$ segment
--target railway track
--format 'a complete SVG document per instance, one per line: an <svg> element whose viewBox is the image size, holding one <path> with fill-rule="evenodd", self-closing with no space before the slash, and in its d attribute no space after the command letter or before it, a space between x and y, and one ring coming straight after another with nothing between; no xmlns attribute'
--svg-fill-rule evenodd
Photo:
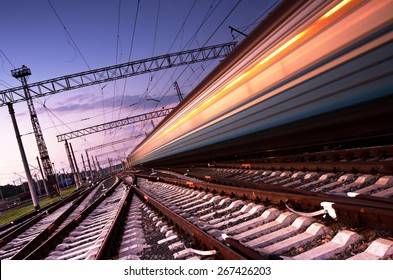
<svg viewBox="0 0 393 280"><path fill-rule="evenodd" d="M386 198L393 198L393 176L389 175L377 175L357 173L358 174L338 172L339 173L306 171L299 170L295 171L287 170L249 170L233 168L194 168L190 174L194 174L197 177L206 178L210 181L226 181L232 184L243 182L263 183L288 188L302 190L340 195L354 196L363 195Z"/></svg>
<svg viewBox="0 0 393 280"><path fill-rule="evenodd" d="M268 152L263 159L258 160L240 161L209 163L202 166L172 169L172 171L205 181L235 186L245 186L249 183L257 183L274 186L278 186L292 189L346 196L372 196L376 198L393 198L393 146L379 146L378 147L356 148L339 150L312 152L305 153L299 149L295 155L280 155L284 151ZM273 156L276 152L279 156Z"/></svg>
<svg viewBox="0 0 393 280"><path fill-rule="evenodd" d="M362 195L355 198L307 190L303 188L273 185L274 179L285 180L282 170L274 176L266 175L266 183L250 181L265 170L223 169L214 167L207 169L191 168L182 174L166 170L149 170L149 174L123 175L119 178L112 177L77 199L69 202L30 226L10 240L5 239L1 249L2 259L46 259L50 260L81 259L305 259L393 259L393 226L387 222L392 220L393 211L391 199ZM231 186L212 183L221 180L230 182ZM233 182L242 182L242 187L237 187ZM197 173L207 175L189 178Z"/></svg>
<svg viewBox="0 0 393 280"><path fill-rule="evenodd" d="M109 182L99 183L88 188L81 190L51 206L17 220L17 222L11 222L10 225L5 225L5 230L2 232L0 242L0 259L20 259L26 257L33 250L50 237L55 234L66 225L69 221L73 219L101 192L101 188L105 186Z"/></svg>
<svg viewBox="0 0 393 280"><path fill-rule="evenodd" d="M153 203L154 198L148 198L146 203L147 194L143 194L134 186L132 177L124 177L126 183L119 179L109 187L100 185L82 200L72 213L65 218L57 230L52 229L52 233L39 243L35 242L34 246L28 244L20 250L16 249L16 253L6 248L12 259L72 260L81 259L200 259L233 258L238 259L242 257L213 238L199 242L193 237L189 230L185 230L172 215L165 212L165 207L159 204ZM216 243L221 248L222 252L218 250L208 250L212 243ZM34 231L36 227L30 227L28 232ZM50 215L52 220L56 220L55 215ZM18 239L23 237L18 235Z"/></svg>
<svg viewBox="0 0 393 280"><path fill-rule="evenodd" d="M273 205L268 205L206 191L183 187L161 182L156 182L142 179L138 181L138 186L144 191L218 240L229 244L250 258L287 259L392 259L393 251L393 239L391 234L371 228L361 227L350 227L339 220L335 220L329 217L323 218L321 214L313 218L305 213L293 212Z"/></svg>

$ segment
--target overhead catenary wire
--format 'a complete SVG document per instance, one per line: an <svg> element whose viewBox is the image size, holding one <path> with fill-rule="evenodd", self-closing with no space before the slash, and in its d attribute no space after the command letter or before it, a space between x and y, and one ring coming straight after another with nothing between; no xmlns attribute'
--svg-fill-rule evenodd
<svg viewBox="0 0 393 280"><path fill-rule="evenodd" d="M137 1L137 6L135 16L133 27L132 35L131 39L130 48L128 56L128 61L131 61L131 58L133 50L135 35L136 31L137 23L139 12L140 4L140 0ZM127 82L127 77L124 81L123 86L122 95L120 105L120 109L123 106L124 98ZM119 111L118 118L120 118L121 113L121 109Z"/></svg>
<svg viewBox="0 0 393 280"><path fill-rule="evenodd" d="M214 0L210 7L200 25L189 41L186 45L185 48L187 45L191 45L191 44L195 39L197 42L197 35L203 26L214 12L221 3L222 1L220 0L214 7ZM205 42L203 45L205 47L208 42L214 35L222 25L225 21L232 13L234 11L241 1L242 0L238 0L238 1L232 9L227 15L224 19L211 35ZM187 68L192 67L188 64L178 76L176 79L173 79L174 75L175 74L172 75L171 80L178 80L185 72ZM161 97L164 98L165 96L169 91L170 90L167 90L163 96ZM213 62L209 62L210 65ZM170 84L168 89L169 89L171 86ZM202 63L201 66L199 67L202 67Z"/></svg>
<svg viewBox="0 0 393 280"><path fill-rule="evenodd" d="M161 1L159 0L158 2L156 15L155 18L156 18L154 34L153 39L153 43L152 52L151 56L153 57L155 54L155 50L157 34L158 26L160 11L160 5ZM155 73L149 73L148 83L146 89L146 97L147 97L150 91L150 86L152 82L155 75ZM145 105L146 107L146 102Z"/></svg>
<svg viewBox="0 0 393 280"><path fill-rule="evenodd" d="M3 56L7 61L13 68L14 69L16 68L9 58L8 57L3 51L4 50L0 50L0 57L2 62L2 66L3 72L7 74L8 76L12 76L9 74L9 70L8 73L4 68L4 63ZM2 81L1 85L6 88L11 87L13 87L13 85L9 84L7 81L0 79L1 83Z"/></svg>
<svg viewBox="0 0 393 280"><path fill-rule="evenodd" d="M3 55L0 57L4 57L8 62L15 70L16 67L14 65L3 51L4 50L0 50L0 53ZM7 73L10 77L11 75L5 71L3 72ZM2 61L3 63L3 58ZM4 68L3 69L4 71Z"/></svg>
<svg viewBox="0 0 393 280"><path fill-rule="evenodd" d="M207 45L207 44L210 40L216 33L219 29L224 23L228 18L234 11L237 7L240 4L241 0L238 0L236 4L234 6L225 17L213 32L205 42L203 45L203 47ZM185 71L184 71L177 77L176 81L177 80L183 75ZM201 76L202 72L198 75L198 79ZM210 64L213 62L211 61L207 63ZM201 63L200 67L203 67ZM220 0L220 2L219 5L221 2ZM218 5L215 7L216 8Z"/></svg>
<svg viewBox="0 0 393 280"><path fill-rule="evenodd" d="M237 7L240 4L241 0L238 0L237 2L231 10L221 22L210 36L205 42L203 45L203 47L206 46L206 45L210 40L216 33L223 24L233 12Z"/></svg>
<svg viewBox="0 0 393 280"><path fill-rule="evenodd" d="M182 29L184 29L184 27L190 16L195 6L196 2L196 0L194 0L194 1L185 18L179 30L167 52L169 53L170 52L178 37L181 32ZM151 89L152 90L155 88L160 81L166 74L169 70L170 69L167 69L163 71L161 75L157 80L156 78L156 82ZM147 96L146 92L141 96L140 101L141 103ZM177 69L173 70L176 71L177 71Z"/></svg>
<svg viewBox="0 0 393 280"><path fill-rule="evenodd" d="M238 6L242 0L238 0L232 8L217 27L216 28L202 46L206 46L207 44L211 39L217 32L219 29L232 14ZM212 14L217 7L218 7L221 2L221 1L212 9L214 2L212 4L210 8L200 26L194 34L190 41L186 44L186 46L190 44L193 40L197 40L196 36L203 25ZM181 76L185 73L187 68L192 66L188 65L183 69L183 71L177 76L176 80L179 80ZM169 91L169 87L161 97L161 101L164 98ZM141 131L143 130L146 125L145 123L144 125L141 129ZM198 76L198 80L201 75L202 75L203 71ZM157 103L155 107L155 109L156 109L159 103ZM173 80L174 74L171 76L172 80ZM198 67L203 68L202 64ZM191 73L190 76L194 74L195 73ZM210 65L213 62L209 62ZM270 7L268 10L272 9ZM162 75L161 79L164 76Z"/></svg>
<svg viewBox="0 0 393 280"><path fill-rule="evenodd" d="M215 5L214 6L215 0L213 0L212 3L206 13L201 23L189 40L182 49L183 50L190 47L191 46L193 41L197 39L196 38L199 32L204 25L222 1L223 0L221 0ZM178 79L190 66L191 65L186 65L183 69L180 75L178 75ZM175 69L174 73L171 76L169 80L174 80L173 78L175 74L178 69ZM144 123L139 132L140 133L143 131L146 126ZM165 70L165 71L160 78L161 79L166 74L168 70ZM156 109L158 105L158 102L155 107Z"/></svg>
<svg viewBox="0 0 393 280"><path fill-rule="evenodd" d="M222 0L220 0L218 4L214 4L215 0L214 0L205 15L197 31L196 31L188 42L183 48L183 51L187 46L188 44L192 43L201 28L207 21L215 10L218 7ZM164 72L159 79L158 79L153 87L150 86L152 79L149 79L149 84L148 88L142 96L142 97L141 101L146 100L148 94L158 83L166 74L168 70L168 69L164 71ZM188 13L184 22L179 30L178 34L180 34L181 29L183 28L191 13L193 9L196 2L194 0L194 2ZM167 90L166 90L164 95L160 97L161 100L166 96L172 86L172 85L167 82ZM140 133L147 126L144 123L140 129ZM175 69L173 75L172 73L172 78L171 77L168 81L172 79L172 81L175 74L178 69ZM156 109L159 105L159 103L156 103L154 109ZM183 69L182 73L186 70L189 66L187 66ZM171 47L171 49L173 45L175 41L173 41ZM135 110L138 108L136 107L133 109ZM175 40L178 36L177 34ZM183 74L178 75L180 76ZM129 113L132 114L132 112ZM164 88L166 87L165 85Z"/></svg>
<svg viewBox="0 0 393 280"><path fill-rule="evenodd" d="M52 110L47 107L45 103L44 103L38 99L38 102L41 103L41 104L48 114L49 117L53 125L56 129L59 135L60 133L60 132L57 127L58 127L55 123L50 115L51 115L55 118L64 126L70 131L72 131L71 127L70 127L53 112L52 111ZM94 144L90 142L85 138L87 137L82 137L82 138L87 144L94 145Z"/></svg>
<svg viewBox="0 0 393 280"><path fill-rule="evenodd" d="M153 40L152 56L154 56L155 52L156 41L158 28L159 17L160 13L161 1L159 0L158 2L156 16L155 28ZM138 103L139 104L141 104L147 97L150 91L150 86L152 82L155 75L155 74L150 73L149 76L148 80L148 84L144 93L141 97ZM126 82L125 80L123 91L120 107L121 108L123 103L125 92ZM112 140L117 134L119 130L120 132L120 128L113 133ZM134 38L135 31L134 29L133 36ZM120 115L121 111L119 111L119 117L120 119ZM136 23L135 21L134 28L136 27ZM138 2L138 10L139 8L139 0ZM129 58L130 61L131 56L131 52ZM132 111L134 111L138 108L134 108L134 110Z"/></svg>
<svg viewBox="0 0 393 280"><path fill-rule="evenodd" d="M66 26L61 18L59 14L53 5L50 0L47 0L52 10L62 26L64 30L70 39L72 41L73 45L79 54L89 70L91 70L91 68L85 57L78 46L68 30ZM105 120L105 106L103 97L104 95L103 89L107 86L105 84L104 86L100 86L101 96L103 100L102 102L103 108L103 112L104 118ZM53 113L54 112L48 111L50 112L55 116Z"/></svg>
<svg viewBox="0 0 393 280"><path fill-rule="evenodd" d="M196 37L200 30L207 21L218 6L221 2L223 0L220 0L218 4L215 7L214 4L215 0L213 0L213 1L205 15L200 25L196 31L191 37L190 39L182 49L183 50L185 50L189 44L191 46L192 42L196 39ZM185 19L177 34L168 51L169 52L173 46L181 31L184 27L186 23L189 18L191 13L194 8L196 1L194 1L194 2L189 10ZM174 80L173 78L175 74L178 69L175 69L174 72L168 80L167 85L163 86L168 88L165 92L165 93L161 98L162 100L169 91L173 84L168 82ZM168 69L167 68L157 80L156 82L150 90L150 91L156 87L161 80L167 73ZM178 77L180 77L190 66L191 65L187 65ZM145 92L144 97L144 99L146 99L148 92ZM156 109L158 105L158 103L157 103L154 109Z"/></svg>
<svg viewBox="0 0 393 280"><path fill-rule="evenodd" d="M138 0L137 3L136 11L134 21L132 34L129 53L128 56L128 61L131 61L132 52L133 52L134 41L136 30L140 6L140 0ZM125 78L124 80L122 92L119 109L117 110L119 111L118 115L118 119L120 118L122 109L123 109L124 99L126 88L128 78ZM116 90L114 87L114 93L112 111L112 121L113 119L113 115L116 96ZM119 33L120 13L120 6L121 4L119 0L119 5L118 26L118 31ZM115 131L112 135L111 139L113 139L121 128L119 128L115 130ZM103 142L108 142L107 138L106 140L107 133L105 130L104 138ZM116 60L118 55L119 54L116 54Z"/></svg>
<svg viewBox="0 0 393 280"><path fill-rule="evenodd" d="M249 28L259 23L270 11L277 6L277 4L281 2L281 0L277 0L260 15L256 18L253 22L246 26L240 27L239 30L242 29L242 32L246 32ZM238 34L234 36L233 35L233 40L236 40L239 36L243 36L242 34Z"/></svg>
<svg viewBox="0 0 393 280"><path fill-rule="evenodd" d="M121 10L121 0L119 0L118 7L117 27L116 46L115 64L117 65L118 64L119 56L119 51L120 33L120 28ZM115 79L114 84L113 94L112 111L112 119L113 121L113 116L115 104L116 96L116 90L117 82Z"/></svg>
<svg viewBox="0 0 393 280"><path fill-rule="evenodd" d="M78 46L72 37L70 33L66 27L64 23L60 17L56 10L52 4L50 0L47 0L50 6L57 18L61 24L67 35L68 35L79 54L88 68L90 70L91 70L90 66L86 60L84 56L80 50Z"/></svg>

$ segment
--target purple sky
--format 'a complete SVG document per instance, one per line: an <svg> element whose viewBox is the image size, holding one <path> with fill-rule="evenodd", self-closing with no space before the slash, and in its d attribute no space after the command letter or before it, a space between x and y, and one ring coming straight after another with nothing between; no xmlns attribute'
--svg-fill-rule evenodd
<svg viewBox="0 0 393 280"><path fill-rule="evenodd" d="M31 69L30 83L124 62L141 59L173 52L233 41L229 25L248 34L262 18L264 13L277 1L247 0L141 0L135 27L137 0L23 0L5 0L0 2L0 90L20 86L20 82L10 75L10 70L26 65ZM180 67L107 83L61 93L44 98L33 100L51 159L57 169L69 169L63 142L57 143L56 135L102 123L177 105L178 100L172 85L174 81L178 82L182 92L186 96L220 61L209 61L204 63ZM0 140L1 153L0 162L0 185L10 183L20 178L16 173L25 176L19 152L7 107L0 107L0 124L2 136ZM85 149L109 142L152 131L151 121L133 126L128 126L71 140L78 162ZM14 104L17 119L32 173L36 173L38 151L34 136L26 103ZM143 138L139 138L134 143L120 144L90 153L102 160L102 166L107 165L107 158L123 157ZM239 42L244 37L234 34ZM159 103L147 99L161 100Z"/></svg>

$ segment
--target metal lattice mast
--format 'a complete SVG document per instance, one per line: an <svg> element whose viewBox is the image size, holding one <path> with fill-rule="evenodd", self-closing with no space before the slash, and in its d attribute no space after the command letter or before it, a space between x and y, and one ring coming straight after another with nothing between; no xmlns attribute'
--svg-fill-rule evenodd
<svg viewBox="0 0 393 280"><path fill-rule="evenodd" d="M91 157L93 164L96 175L97 173L99 177L99 172L98 171L100 170L98 170L95 162L93 156L91 156Z"/></svg>
<svg viewBox="0 0 393 280"><path fill-rule="evenodd" d="M86 165L84 159L83 154L81 154L81 157L84 169L85 176L86 182L88 177L87 172Z"/></svg>
<svg viewBox="0 0 393 280"><path fill-rule="evenodd" d="M49 191L47 186L47 182L46 182L44 174L42 169L41 164L39 160L38 156L36 157L38 165L41 175L43 181L44 187L46 194L47 195L49 195Z"/></svg>
<svg viewBox="0 0 393 280"><path fill-rule="evenodd" d="M101 173L101 169L102 170L98 161L97 156L95 157L97 164L99 173L102 175Z"/></svg>
<svg viewBox="0 0 393 280"><path fill-rule="evenodd" d="M89 151L85 150L87 160L90 172L90 177L92 178L94 177L92 168L89 157L88 152Z"/></svg>
<svg viewBox="0 0 393 280"><path fill-rule="evenodd" d="M27 83L27 77L31 75L31 70L27 67L24 64L21 68L15 69L11 71L13 77L14 77L21 81L24 92L30 115L33 129L40 157L43 167L44 172L48 182L49 190L50 194L58 193L58 188L54 172L53 173L52 162L50 161L49 154L47 148L39 122L35 108L29 91L29 87Z"/></svg>
<svg viewBox="0 0 393 280"><path fill-rule="evenodd" d="M71 153L69 145L67 141L65 141L65 146L67 157L69 161L70 166L72 175L74 176L74 179L76 188L77 190L80 186L79 178L78 177L76 173L74 164Z"/></svg>

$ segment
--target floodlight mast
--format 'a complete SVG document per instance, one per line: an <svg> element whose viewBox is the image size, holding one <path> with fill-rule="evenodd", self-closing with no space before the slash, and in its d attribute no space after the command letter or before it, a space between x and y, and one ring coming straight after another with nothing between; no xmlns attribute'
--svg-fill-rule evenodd
<svg viewBox="0 0 393 280"><path fill-rule="evenodd" d="M50 160L48 151L43 135L39 122L35 108L29 91L29 87L27 83L27 79L31 74L31 70L27 66L23 65L21 66L23 67L12 70L11 71L12 76L19 80L22 84L22 85L29 111L33 129L35 137L39 152L40 157L43 167L44 173L48 182L47 185L49 189L50 195L59 194L58 189L57 183L54 172L53 173L52 163Z"/></svg>
<svg viewBox="0 0 393 280"><path fill-rule="evenodd" d="M31 70L23 64L21 68L15 69L11 71L13 77L21 81L22 85L18 87L0 91L0 107L4 106L8 106L11 117L14 122L15 116L12 104L24 101L28 103L31 120L45 176L47 180L50 194L59 193L59 189L55 174L53 170L43 135L33 103L33 99L42 97L65 91L71 90L133 76L174 67L211 60L228 56L236 48L236 42L232 42L190 50L172 53L117 65L96 69L64 76L30 84L27 84L27 79L31 74ZM160 111L149 113L152 119L154 113L169 114L168 108L165 112ZM13 125L16 132L17 132L17 126ZM67 139L58 139L59 142ZM20 146L21 155L23 153ZM20 136L18 131L17 138ZM95 165L94 159L93 164Z"/></svg>

